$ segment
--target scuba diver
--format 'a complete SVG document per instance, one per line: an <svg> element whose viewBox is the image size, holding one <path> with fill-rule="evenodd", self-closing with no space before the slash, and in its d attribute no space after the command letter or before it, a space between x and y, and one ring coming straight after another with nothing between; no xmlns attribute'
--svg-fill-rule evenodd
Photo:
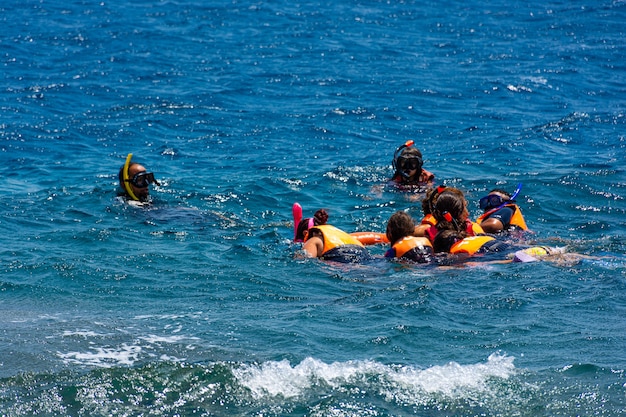
<svg viewBox="0 0 626 417"><path fill-rule="evenodd" d="M118 175L120 191L119 196L124 198L127 202L136 202L137 205L150 204L151 200L149 193L149 184L161 185L155 178L153 173L149 173L143 165L131 161L132 157L132 153L128 153L125 163L121 168Z"/></svg>

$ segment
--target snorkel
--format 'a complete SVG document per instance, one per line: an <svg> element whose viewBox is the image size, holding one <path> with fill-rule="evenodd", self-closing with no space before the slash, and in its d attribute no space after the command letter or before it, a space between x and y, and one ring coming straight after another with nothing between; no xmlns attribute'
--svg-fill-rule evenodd
<svg viewBox="0 0 626 417"><path fill-rule="evenodd" d="M511 197L510 196L510 201L514 201L515 199L519 194L522 188L523 183L519 183L515 191Z"/></svg>
<svg viewBox="0 0 626 417"><path fill-rule="evenodd" d="M394 167L398 170L399 170L401 175L405 180L409 178L410 177L409 173L410 172L402 167L398 166L398 159L403 149L413 146L414 142L413 140L408 140L405 144L399 147L396 151L394 155Z"/></svg>
<svg viewBox="0 0 626 417"><path fill-rule="evenodd" d="M298 242L302 240L298 239L297 231L299 224L302 219L303 215L302 214L302 208L300 204L296 202L296 203L293 204L292 209L293 220L294 230L294 242Z"/></svg>
<svg viewBox="0 0 626 417"><path fill-rule="evenodd" d="M139 199L134 193L130 184L129 177L129 168L133 153L129 153L127 156L124 167L123 168L123 185L125 190L131 199L135 201L140 201Z"/></svg>
<svg viewBox="0 0 626 417"><path fill-rule="evenodd" d="M516 189L509 199L501 204L497 209L497 210L501 208L510 203L515 202L515 199L519 194L522 188L522 183L519 183Z"/></svg>

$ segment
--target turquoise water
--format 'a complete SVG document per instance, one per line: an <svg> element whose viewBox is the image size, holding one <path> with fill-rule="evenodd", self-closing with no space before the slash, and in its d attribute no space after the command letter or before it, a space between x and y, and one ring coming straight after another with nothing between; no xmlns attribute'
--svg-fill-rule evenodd
<svg viewBox="0 0 626 417"><path fill-rule="evenodd" d="M626 412L626 179L623 166L626 154L624 2L526 2L513 7L506 2L388 2L337 3L146 1L81 2L9 1L0 6L2 69L0 140L0 226L0 415L39 415L454 416L620 416ZM380 186L390 177L393 150L413 138L438 181L466 191L473 218L479 214L478 199L494 186L510 189L523 182L519 203L532 232L527 242L563 247L584 257L528 264L480 264L446 268L399 265L379 259L362 265L337 265L298 257L299 246L292 243L291 205L298 200L306 216L327 207L333 224L347 231L383 231L390 214L404 208L419 219L422 208L406 195ZM130 207L116 200L117 172L130 151L159 178L150 209ZM371 253L381 256L386 249L378 245Z"/></svg>

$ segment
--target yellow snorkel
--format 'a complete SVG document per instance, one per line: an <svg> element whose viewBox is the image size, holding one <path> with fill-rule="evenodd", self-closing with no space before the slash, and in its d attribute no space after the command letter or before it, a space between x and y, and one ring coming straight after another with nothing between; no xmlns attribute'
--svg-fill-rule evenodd
<svg viewBox="0 0 626 417"><path fill-rule="evenodd" d="M134 193L130 184L129 177L129 172L128 174L130 164L132 157L133 153L129 153L126 159L125 166L124 164L123 171L123 185L125 190L129 196L132 200L139 201L139 200Z"/></svg>

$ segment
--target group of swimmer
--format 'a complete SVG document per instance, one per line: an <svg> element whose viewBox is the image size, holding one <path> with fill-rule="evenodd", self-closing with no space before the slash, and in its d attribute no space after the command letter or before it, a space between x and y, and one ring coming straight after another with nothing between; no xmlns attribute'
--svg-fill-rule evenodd
<svg viewBox="0 0 626 417"><path fill-rule="evenodd" d="M397 211L388 220L385 233L371 232L358 232L348 233L328 223L328 212L324 209L317 210L312 218L303 218L301 206L296 202L292 208L294 223L294 242L302 242L303 253L308 256L339 262L359 262L372 258L366 246L373 244L389 244L385 257L405 262L420 263L433 263L450 262L451 255L459 259L487 253L511 253L511 244L504 239L526 232L528 228L521 211L515 200L521 189L521 183L512 195L501 189L493 189L479 201L483 214L474 221L470 221L465 194L459 189L442 185L434 186L434 174L424 169L422 153L414 145L413 141L408 141L395 151L392 164L395 171L389 183L401 191L427 190L421 202L423 217L418 225L406 211ZM132 154L128 154L125 163L119 170L119 196L129 203L135 205L149 205L152 201L148 190L151 184L160 185L152 173L147 171L143 165L132 161ZM515 261L531 261L540 256L558 252L560 248L532 247L521 249L516 251L509 259Z"/></svg>
<svg viewBox="0 0 626 417"><path fill-rule="evenodd" d="M323 209L318 210L312 218L302 218L302 207L296 202L292 208L294 223L294 241L303 243L302 248L305 255L340 262L359 262L372 258L365 245L374 244L388 244L389 248L384 257L406 262L417 263L447 263L465 259L474 255L496 253L511 255L507 261L534 261L540 256L562 252L561 248L511 246L510 242L512 238L523 235L528 229L520 208L515 200L521 189L521 183L512 195L501 189L493 189L479 201L483 214L474 221L470 221L465 195L460 189L441 185L434 186L434 175L423 167L422 153L414 145L413 141L408 141L395 151L392 163L395 171L390 183L401 191L427 190L422 202L423 217L418 225L406 211L397 211L388 220L385 233L369 232L348 233L328 224L328 213Z"/></svg>

